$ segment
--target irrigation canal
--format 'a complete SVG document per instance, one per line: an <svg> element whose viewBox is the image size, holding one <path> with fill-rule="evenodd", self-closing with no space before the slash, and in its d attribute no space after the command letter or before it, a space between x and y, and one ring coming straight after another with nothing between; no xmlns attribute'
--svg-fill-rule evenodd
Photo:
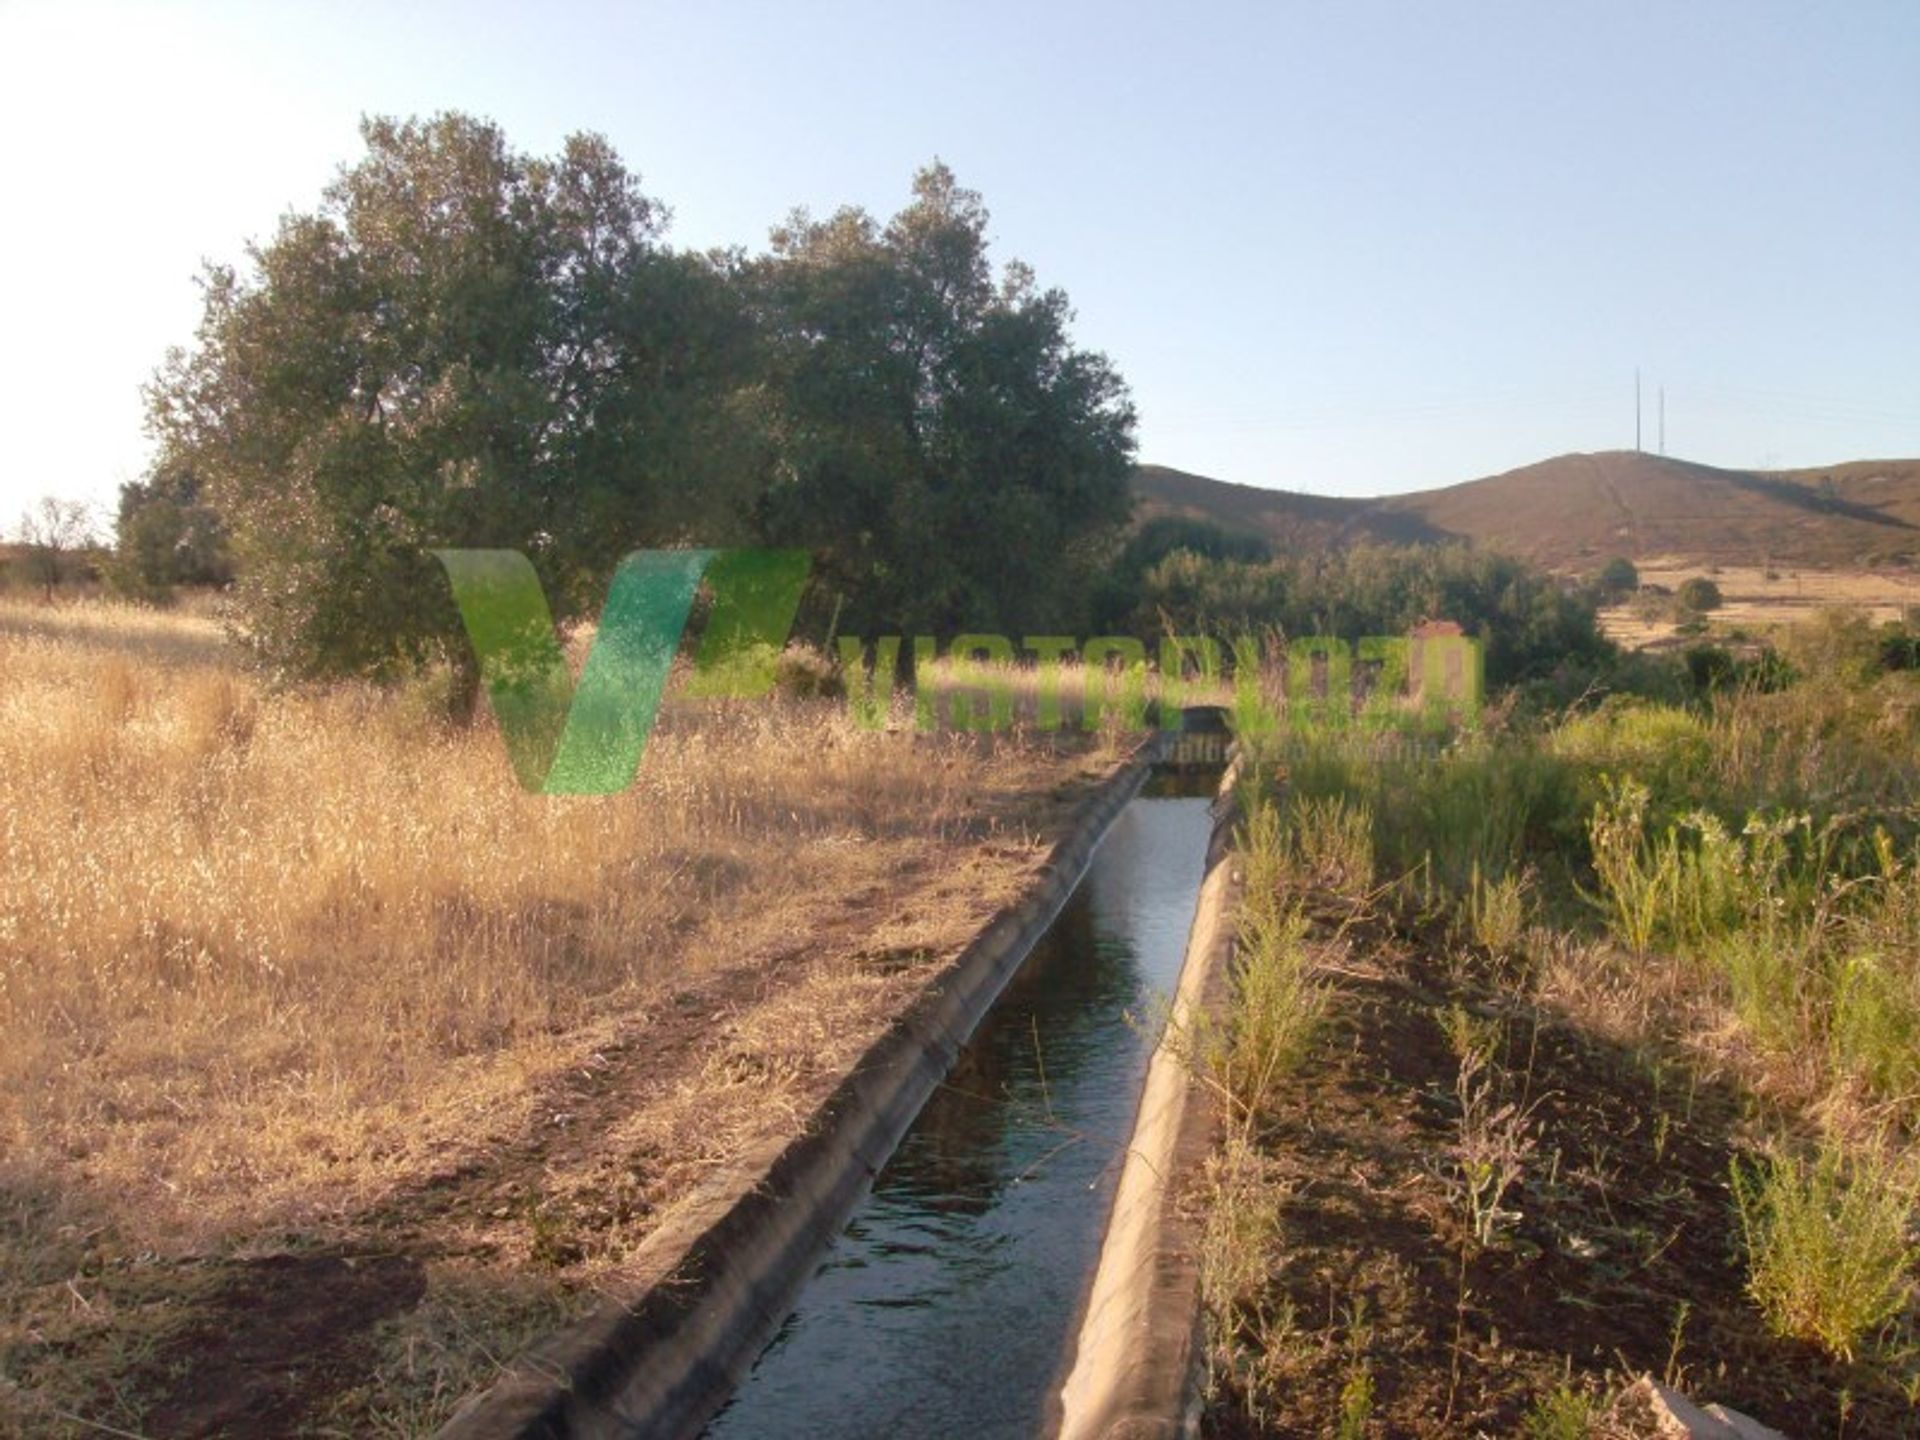
<svg viewBox="0 0 1920 1440"><path fill-rule="evenodd" d="M1029 1437L1045 1431L1076 1333L1147 1065L1181 966L1205 864L1213 771L1199 796L1192 776L1160 775L1115 819L1068 903L971 1038L945 1082L928 1102L746 1381L704 1432L710 1440L942 1435Z"/></svg>

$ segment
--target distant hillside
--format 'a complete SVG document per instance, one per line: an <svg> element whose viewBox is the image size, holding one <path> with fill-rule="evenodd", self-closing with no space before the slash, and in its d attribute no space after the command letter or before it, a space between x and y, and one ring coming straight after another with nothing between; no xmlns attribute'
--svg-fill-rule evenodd
<svg viewBox="0 0 1920 1440"><path fill-rule="evenodd" d="M1847 567L1911 564L1920 558L1920 460L1862 461L1798 471L1763 473L1725 469L1633 451L1564 455L1485 479L1382 499L1327 497L1226 483L1158 466L1141 466L1135 480L1142 518L1173 514L1209 520L1230 530L1258 534L1281 550L1369 541L1404 543L1465 540L1560 568L1585 569L1612 557L1682 556L1707 562Z"/></svg>

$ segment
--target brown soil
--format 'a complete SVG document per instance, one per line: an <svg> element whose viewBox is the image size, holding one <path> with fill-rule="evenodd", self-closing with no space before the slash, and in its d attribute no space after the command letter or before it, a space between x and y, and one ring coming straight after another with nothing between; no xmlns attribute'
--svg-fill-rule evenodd
<svg viewBox="0 0 1920 1440"><path fill-rule="evenodd" d="M427 1293L423 1259L493 1260L514 1246L502 1223L531 1218L538 1232L529 1249L543 1266L562 1269L586 1259L588 1232L644 1223L690 1182L661 1157L612 1153L603 1142L619 1120L694 1078L718 1025L793 980L808 947L798 945L782 954L755 960L670 995L657 1012L634 1018L614 1043L597 1049L592 1067L570 1072L544 1094L536 1112L547 1121L479 1161L430 1177L352 1224L362 1243L380 1250L356 1255L326 1249L216 1262L190 1312L134 1378L135 1387L152 1397L143 1430L153 1438L297 1434L333 1398L367 1383L379 1363L374 1328L413 1308ZM575 1205L556 1217L553 1176L590 1175L594 1209Z"/></svg>
<svg viewBox="0 0 1920 1440"><path fill-rule="evenodd" d="M1493 985L1442 968L1410 937L1376 936L1335 972L1335 1005L1326 1042L1294 1082L1292 1101L1258 1140L1286 1192L1272 1302L1291 1304L1296 1330L1281 1346L1278 1412L1257 1421L1231 1387L1213 1397L1206 1432L1215 1436L1334 1434L1342 1387L1362 1355L1375 1385L1369 1435L1456 1436L1524 1434L1529 1407L1567 1380L1598 1395L1641 1373L1668 1378L1699 1400L1727 1404L1803 1440L1836 1434L1850 1395L1845 1436L1920 1435L1912 1408L1881 1371L1834 1364L1809 1347L1772 1338L1745 1294L1728 1178L1744 1105L1731 1090L1584 1034ZM1534 1109L1537 1143L1505 1208L1519 1213L1492 1248L1472 1247L1446 1181L1459 1108L1444 1015L1453 1004L1502 1022L1504 1097Z"/></svg>
<svg viewBox="0 0 1920 1440"><path fill-rule="evenodd" d="M315 1399L362 1376L374 1360L373 1326L415 1305L426 1292L425 1276L418 1260L398 1254L370 1255L312 1254L273 1256L229 1268L218 1287L196 1308L198 1319L177 1334L155 1359L160 1374L178 1374L146 1421L150 1434L270 1434L287 1429L313 1408Z"/></svg>

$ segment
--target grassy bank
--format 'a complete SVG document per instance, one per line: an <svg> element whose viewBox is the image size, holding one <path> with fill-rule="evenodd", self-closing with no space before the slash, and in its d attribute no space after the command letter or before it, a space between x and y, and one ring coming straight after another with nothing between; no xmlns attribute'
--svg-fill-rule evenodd
<svg viewBox="0 0 1920 1440"><path fill-rule="evenodd" d="M517 790L492 727L449 728L428 691L268 691L233 664L212 620L105 606L20 604L0 612L0 1363L0 1414L23 1433L87 1433L88 1420L155 1435L277 1428L416 1433L538 1328L581 1304L684 1191L717 1162L798 1115L935 967L1029 879L1090 781L1117 753L1085 737L945 736L866 730L833 701L668 707L631 791L607 798L529 796ZM297 1344L295 1361L201 1340L221 1324Z"/></svg>

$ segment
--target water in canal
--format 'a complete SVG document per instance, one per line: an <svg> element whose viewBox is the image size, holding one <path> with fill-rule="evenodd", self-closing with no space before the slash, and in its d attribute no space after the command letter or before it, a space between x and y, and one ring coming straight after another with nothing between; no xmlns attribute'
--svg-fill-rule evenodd
<svg viewBox="0 0 1920 1440"><path fill-rule="evenodd" d="M1209 822L1204 798L1139 798L1115 820L1076 891L919 1117L748 1379L707 1431L708 1437L1032 1436L1042 1428L1083 1305L1155 1035L1150 1032L1176 982L1203 872Z"/></svg>

